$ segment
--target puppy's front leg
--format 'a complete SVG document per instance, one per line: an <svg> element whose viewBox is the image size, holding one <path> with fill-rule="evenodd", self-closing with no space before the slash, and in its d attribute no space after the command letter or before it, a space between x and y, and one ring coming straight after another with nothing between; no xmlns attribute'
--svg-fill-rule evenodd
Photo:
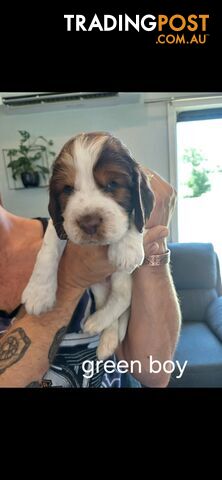
<svg viewBox="0 0 222 480"><path fill-rule="evenodd" d="M131 277L128 273L122 272L117 272L111 275L111 287L110 292L106 301L102 308L101 308L89 317L84 326L84 331L92 335L99 333L110 326L114 321L119 319L122 314L130 305L131 299L132 281Z"/></svg>
<svg viewBox="0 0 222 480"><path fill-rule="evenodd" d="M111 325L103 330L101 334L99 344L97 350L97 358L100 360L104 360L112 355L115 351L119 343L121 343L125 337L127 329L130 312L130 307L120 316L120 318L113 321Z"/></svg>
<svg viewBox="0 0 222 480"><path fill-rule="evenodd" d="M97 356L99 360L103 360L111 356L117 348L119 341L122 342L126 332L129 318L129 308L121 315L121 311L126 305L119 305L118 294L122 301L122 290L124 285L124 291L127 287L128 281L126 283L121 273L121 280L118 273L117 278L106 281L101 284L93 285L91 288L93 292L95 300L97 312L88 319L89 322L91 318L95 329L99 328L99 323L102 330L97 351ZM108 309L105 308L108 297L113 289L116 293L116 298L113 297L114 305L118 304L119 312L116 311L117 318L113 320L113 307L110 303ZM84 330L90 327L90 323L88 326L85 326ZM121 293L119 288L121 284ZM108 325L109 321L112 323ZM128 273L126 277L129 277Z"/></svg>
<svg viewBox="0 0 222 480"><path fill-rule="evenodd" d="M102 282L97 284L92 285L91 288L92 292L94 296L95 301L96 309L97 310L101 309L105 304L107 300L107 298L109 294L111 283L110 285L110 280L106 280Z"/></svg>
<svg viewBox="0 0 222 480"><path fill-rule="evenodd" d="M52 308L56 300L57 282L57 272L60 259L66 244L66 240L60 240L53 225L52 220L50 220L44 237L42 246L38 254L34 269L29 281L22 295L22 301L25 305L26 311L30 314L38 315Z"/></svg>
<svg viewBox="0 0 222 480"><path fill-rule="evenodd" d="M112 355L115 351L118 345L119 341L119 324L118 320L114 320L112 324L102 332L97 350L97 358L100 360L104 360Z"/></svg>
<svg viewBox="0 0 222 480"><path fill-rule="evenodd" d="M144 258L143 239L143 233L138 232L138 231L132 222L129 229L122 239L117 242L110 245L108 252L108 257L111 263L117 267L118 271L124 271L130 273L132 273L136 267L140 266L143 262Z"/></svg>

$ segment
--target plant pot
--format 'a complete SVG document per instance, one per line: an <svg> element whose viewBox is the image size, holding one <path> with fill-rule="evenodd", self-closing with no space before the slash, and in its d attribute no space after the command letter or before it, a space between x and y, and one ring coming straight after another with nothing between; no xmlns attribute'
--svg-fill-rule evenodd
<svg viewBox="0 0 222 480"><path fill-rule="evenodd" d="M38 187L40 182L40 177L38 172L25 172L21 174L21 178L24 186L25 188L34 187Z"/></svg>

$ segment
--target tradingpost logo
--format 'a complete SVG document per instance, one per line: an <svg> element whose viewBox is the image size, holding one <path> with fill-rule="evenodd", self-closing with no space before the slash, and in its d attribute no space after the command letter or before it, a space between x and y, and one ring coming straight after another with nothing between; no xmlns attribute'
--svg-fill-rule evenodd
<svg viewBox="0 0 222 480"><path fill-rule="evenodd" d="M116 16L107 14L102 16L95 14L91 17L87 17L81 14L64 14L64 18L67 32L75 31L76 32L93 32L91 31L108 32L116 31L123 32L132 32L139 33L144 31L150 33L154 33L151 38L155 43L161 45L168 44L189 45L205 45L209 37L208 27L210 15L206 13L199 14L191 13L185 16L177 13L170 16L163 14L156 15L150 14L141 15L137 14L132 17L126 14L121 14Z"/></svg>

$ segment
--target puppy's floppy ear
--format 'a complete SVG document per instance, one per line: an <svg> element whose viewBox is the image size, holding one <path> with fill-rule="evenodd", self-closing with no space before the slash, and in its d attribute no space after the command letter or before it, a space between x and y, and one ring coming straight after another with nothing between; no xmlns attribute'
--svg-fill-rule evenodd
<svg viewBox="0 0 222 480"><path fill-rule="evenodd" d="M52 175L49 186L49 195L50 193L49 201L48 210L54 226L58 236L60 239L65 240L68 238L66 233L63 227L63 220L59 198L58 194L55 189L55 180L53 175Z"/></svg>
<svg viewBox="0 0 222 480"><path fill-rule="evenodd" d="M133 193L134 215L134 219L135 225L138 231L142 232L144 225L145 227L146 220L150 217L154 204L154 195L150 188L148 184L147 178L146 176L138 165L136 165L134 171L134 189Z"/></svg>

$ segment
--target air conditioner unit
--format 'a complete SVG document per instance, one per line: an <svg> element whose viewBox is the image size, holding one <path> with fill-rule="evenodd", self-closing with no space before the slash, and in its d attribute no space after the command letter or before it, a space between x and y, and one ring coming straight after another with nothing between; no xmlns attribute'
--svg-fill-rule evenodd
<svg viewBox="0 0 222 480"><path fill-rule="evenodd" d="M142 102L142 93L100 92L29 92L27 93L21 92L17 93L4 93L0 94L0 109L6 113L11 114L43 112L66 110L77 108L84 109L94 107L102 107L124 105L138 103Z"/></svg>

